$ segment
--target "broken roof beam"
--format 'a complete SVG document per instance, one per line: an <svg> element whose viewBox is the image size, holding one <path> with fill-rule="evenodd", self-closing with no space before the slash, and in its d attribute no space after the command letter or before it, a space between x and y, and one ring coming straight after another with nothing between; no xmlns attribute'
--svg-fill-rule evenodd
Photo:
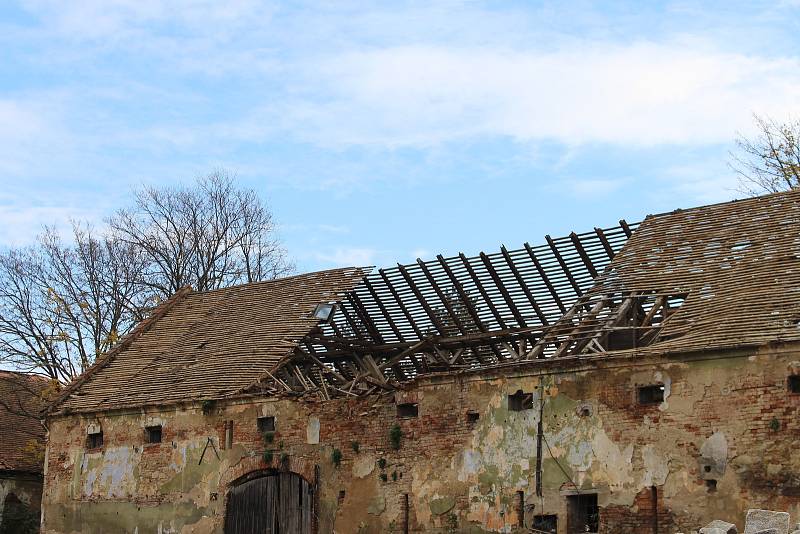
<svg viewBox="0 0 800 534"><path fill-rule="evenodd" d="M348 292L348 299L352 305L359 319L375 342L380 344L384 343L383 338L363 304L355 291Z"/></svg>
<svg viewBox="0 0 800 534"><path fill-rule="evenodd" d="M458 315L449 302L450 299L443 292L430 272L425 263L418 259L417 262L421 270L433 288L448 314L461 334L467 333L466 329Z"/></svg>
<svg viewBox="0 0 800 534"><path fill-rule="evenodd" d="M458 256L466 269L469 276L481 295L485 303L491 312L500 327L505 330L507 326L501 315L494 304L492 299L478 277L469 260L462 252Z"/></svg>
<svg viewBox="0 0 800 534"><path fill-rule="evenodd" d="M447 262L442 255L437 255L437 259L445 273L451 282L472 319L479 331L483 332L487 331L475 307L471 297L467 293L461 283L454 274ZM503 358L496 346L490 343L489 346L495 355L499 359ZM477 351L475 353L476 358L484 362Z"/></svg>

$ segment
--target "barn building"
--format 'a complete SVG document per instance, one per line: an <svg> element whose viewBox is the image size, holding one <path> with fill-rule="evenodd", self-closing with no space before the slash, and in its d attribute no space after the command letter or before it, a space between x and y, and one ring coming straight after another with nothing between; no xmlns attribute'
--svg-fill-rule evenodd
<svg viewBox="0 0 800 534"><path fill-rule="evenodd" d="M639 224L628 223L476 256L442 257L387 269L345 268L206 292L179 291L64 391L48 412L43 504L43 533L299 533L446 532L685 533L716 518L740 523L747 508L766 507L800 515L800 416L800 192L795 191L650 216Z"/></svg>

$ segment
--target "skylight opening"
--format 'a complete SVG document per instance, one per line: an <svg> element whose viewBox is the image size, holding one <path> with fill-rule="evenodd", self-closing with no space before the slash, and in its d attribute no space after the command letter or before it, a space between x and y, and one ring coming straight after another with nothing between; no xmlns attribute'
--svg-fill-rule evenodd
<svg viewBox="0 0 800 534"><path fill-rule="evenodd" d="M324 323L329 323L332 319L337 306L333 303L322 303L317 305L313 313L313 317L319 320Z"/></svg>

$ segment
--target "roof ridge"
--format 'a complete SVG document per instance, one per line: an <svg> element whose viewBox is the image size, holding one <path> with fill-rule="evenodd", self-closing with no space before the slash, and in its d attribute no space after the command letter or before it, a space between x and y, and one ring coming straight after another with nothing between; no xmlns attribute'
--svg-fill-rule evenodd
<svg viewBox="0 0 800 534"><path fill-rule="evenodd" d="M686 208L678 208L668 211L660 212L652 214L648 214L645 219L656 217L662 217L681 213L692 212L736 204L762 202L773 197L788 197L796 195L800 195L800 188L790 189L791 190L773 192L755 196L750 196L742 198L736 198L731 200L706 204L697 206L693 206Z"/></svg>
<svg viewBox="0 0 800 534"><path fill-rule="evenodd" d="M65 387L63 391L43 410L43 414L51 414L53 410L98 372L110 363L118 354L126 349L137 339L147 331L182 299L192 292L191 286L186 285L156 307L149 317L140 322L113 347L105 354L99 358L85 371Z"/></svg>
<svg viewBox="0 0 800 534"><path fill-rule="evenodd" d="M368 274L375 266L346 266L299 273L288 276L279 277L267 280L254 281L240 284L192 292L197 295L203 295L235 289L253 287L292 280L298 278L309 276L313 276L321 274L339 272L345 272L350 271L354 273Z"/></svg>

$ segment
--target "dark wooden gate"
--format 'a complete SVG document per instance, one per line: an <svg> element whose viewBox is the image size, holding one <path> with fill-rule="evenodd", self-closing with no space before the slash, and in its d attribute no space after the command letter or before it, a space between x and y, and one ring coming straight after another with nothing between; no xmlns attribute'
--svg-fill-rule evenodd
<svg viewBox="0 0 800 534"><path fill-rule="evenodd" d="M313 492L311 485L300 476L294 473L275 473L253 478L231 488L228 495L225 522L225 534L312 534Z"/></svg>

